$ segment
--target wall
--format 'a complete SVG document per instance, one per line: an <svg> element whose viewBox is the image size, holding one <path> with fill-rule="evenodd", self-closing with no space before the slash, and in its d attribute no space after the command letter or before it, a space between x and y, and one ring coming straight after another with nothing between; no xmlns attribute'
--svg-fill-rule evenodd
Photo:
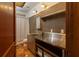
<svg viewBox="0 0 79 59"><path fill-rule="evenodd" d="M60 33L62 28L65 32L66 27L65 29L65 13L64 12L56 15L52 15L47 17L42 18L43 22L41 23L44 23L40 26L42 26L42 31L45 32L50 32L52 28L53 32L55 32Z"/></svg>
<svg viewBox="0 0 79 59"><path fill-rule="evenodd" d="M24 21L25 27L24 25L25 30L24 28L25 34L25 39L27 39L27 35L29 34L29 18L25 18L25 23Z"/></svg>
<svg viewBox="0 0 79 59"><path fill-rule="evenodd" d="M23 15L18 15L17 13L16 18L16 42L22 41L27 38L27 34L29 33L29 25L28 18L27 18Z"/></svg>
<svg viewBox="0 0 79 59"><path fill-rule="evenodd" d="M12 45L14 41L15 43L15 19L14 10L13 3L9 3L5 2L7 3L3 2L5 3L1 2L0 3L0 56L6 56L7 55L6 50L10 55L7 56L14 56L15 52L14 50L16 49L14 47L13 53L12 50L10 50L12 47L9 49L9 48L11 45L14 46Z"/></svg>
<svg viewBox="0 0 79 59"><path fill-rule="evenodd" d="M78 3L76 2L73 3L69 2L68 4L67 2L66 13L66 28L67 26L66 31L66 35L67 33L66 38L67 36L66 43L67 43L66 46L66 56L77 57L79 56L79 1Z"/></svg>
<svg viewBox="0 0 79 59"><path fill-rule="evenodd" d="M24 19L25 21L24 16L18 15L16 15L16 16L16 40L17 42L23 40L24 38Z"/></svg>

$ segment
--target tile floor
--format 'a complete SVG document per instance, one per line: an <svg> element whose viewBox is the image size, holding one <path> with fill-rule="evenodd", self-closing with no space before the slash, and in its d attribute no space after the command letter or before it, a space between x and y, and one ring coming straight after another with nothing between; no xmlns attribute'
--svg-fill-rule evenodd
<svg viewBox="0 0 79 59"><path fill-rule="evenodd" d="M24 44L20 44L16 46L16 57L34 57L34 56L27 48L27 44L23 43Z"/></svg>

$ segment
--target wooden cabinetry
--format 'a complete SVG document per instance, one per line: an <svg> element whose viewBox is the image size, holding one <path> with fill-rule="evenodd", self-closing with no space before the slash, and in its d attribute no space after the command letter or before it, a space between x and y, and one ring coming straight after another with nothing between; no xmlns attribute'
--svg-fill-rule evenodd
<svg viewBox="0 0 79 59"><path fill-rule="evenodd" d="M66 50L66 56L79 56L79 2L74 2L70 3L66 3L66 48L67 52Z"/></svg>
<svg viewBox="0 0 79 59"><path fill-rule="evenodd" d="M15 42L15 12L14 11L15 11L15 6L14 6L14 3L11 3L12 2L8 3L8 2L0 2L0 56L3 56L4 55L4 56L7 56L7 54L6 53L8 53L8 56L14 56L15 52L16 51L14 47L14 51L12 46L12 49L10 49L10 51L8 51L13 42ZM8 52L12 52L13 51L13 53L10 53L10 54ZM7 8L5 8L6 6ZM6 52L7 50L8 52ZM1 6L2 6L2 7Z"/></svg>

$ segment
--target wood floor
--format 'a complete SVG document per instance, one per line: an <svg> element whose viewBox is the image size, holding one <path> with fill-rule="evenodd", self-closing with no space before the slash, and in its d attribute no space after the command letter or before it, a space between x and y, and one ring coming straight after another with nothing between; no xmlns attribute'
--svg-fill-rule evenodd
<svg viewBox="0 0 79 59"><path fill-rule="evenodd" d="M27 44L23 43L24 44L17 45L16 48L16 57L34 57L34 56L27 48Z"/></svg>

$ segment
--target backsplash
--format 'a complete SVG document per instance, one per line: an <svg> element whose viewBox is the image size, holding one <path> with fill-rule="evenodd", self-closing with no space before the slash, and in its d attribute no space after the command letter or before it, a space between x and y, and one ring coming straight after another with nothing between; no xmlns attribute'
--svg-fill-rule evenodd
<svg viewBox="0 0 79 59"><path fill-rule="evenodd" d="M44 32L50 32L51 30L51 29L55 32L56 32L60 33L61 31L61 29L63 29L65 33L66 29L65 31L65 13L60 13L62 14L56 14L58 15L49 16L44 18L43 17L41 22L42 24L41 25L43 33Z"/></svg>

